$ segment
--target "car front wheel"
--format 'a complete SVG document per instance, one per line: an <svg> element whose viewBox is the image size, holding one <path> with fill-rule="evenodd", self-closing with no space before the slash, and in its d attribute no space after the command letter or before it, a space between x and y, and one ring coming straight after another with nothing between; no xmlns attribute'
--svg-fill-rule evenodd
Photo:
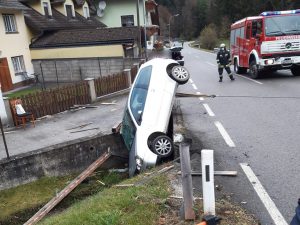
<svg viewBox="0 0 300 225"><path fill-rule="evenodd" d="M182 66L175 66L172 68L171 75L174 80L180 84L184 84L189 81L190 75L186 68Z"/></svg>
<svg viewBox="0 0 300 225"><path fill-rule="evenodd" d="M167 136L166 135L162 135L155 138L152 143L152 149L154 153L163 158L168 157L173 153L174 149L173 143L171 139Z"/></svg>
<svg viewBox="0 0 300 225"><path fill-rule="evenodd" d="M300 76L300 66L293 66L291 69L292 74L295 76Z"/></svg>

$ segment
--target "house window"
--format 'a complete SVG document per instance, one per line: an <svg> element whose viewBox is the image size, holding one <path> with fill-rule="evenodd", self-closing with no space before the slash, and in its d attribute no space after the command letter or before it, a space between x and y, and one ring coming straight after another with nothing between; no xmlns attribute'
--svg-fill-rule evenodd
<svg viewBox="0 0 300 225"><path fill-rule="evenodd" d="M132 15L127 15L125 16L121 16L121 21L122 27L134 26L134 16Z"/></svg>
<svg viewBox="0 0 300 225"><path fill-rule="evenodd" d="M46 17L50 17L49 5L48 2L43 2L44 14Z"/></svg>
<svg viewBox="0 0 300 225"><path fill-rule="evenodd" d="M90 16L89 12L89 8L88 7L84 7L83 10L84 16L85 18L89 18Z"/></svg>
<svg viewBox="0 0 300 225"><path fill-rule="evenodd" d="M73 18L74 17L73 14L73 10L72 5L66 5L66 13L68 18Z"/></svg>
<svg viewBox="0 0 300 225"><path fill-rule="evenodd" d="M10 58L12 59L12 63L13 63L14 70L16 74L26 72L24 61L23 56L18 56Z"/></svg>
<svg viewBox="0 0 300 225"><path fill-rule="evenodd" d="M13 33L17 32L17 28L16 24L15 15L11 14L3 14L3 17L5 28L6 33Z"/></svg>

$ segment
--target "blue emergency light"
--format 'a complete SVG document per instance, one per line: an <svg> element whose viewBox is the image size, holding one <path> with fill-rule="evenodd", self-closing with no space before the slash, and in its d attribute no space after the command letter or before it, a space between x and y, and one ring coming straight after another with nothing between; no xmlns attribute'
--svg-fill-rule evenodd
<svg viewBox="0 0 300 225"><path fill-rule="evenodd" d="M296 14L300 13L300 9L297 9L295 10L278 11L269 11L261 13L260 15L263 16L280 15L292 14Z"/></svg>

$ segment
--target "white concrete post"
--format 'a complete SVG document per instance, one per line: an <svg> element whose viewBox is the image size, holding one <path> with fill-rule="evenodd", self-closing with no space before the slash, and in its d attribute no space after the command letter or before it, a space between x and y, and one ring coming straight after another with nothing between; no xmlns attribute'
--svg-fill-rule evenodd
<svg viewBox="0 0 300 225"><path fill-rule="evenodd" d="M127 75L128 87L131 87L132 83L131 76L131 69L124 69L123 71L125 74L126 77Z"/></svg>
<svg viewBox="0 0 300 225"><path fill-rule="evenodd" d="M1 83L0 86L0 114L3 124L8 124L8 119L6 111L6 107L5 106L3 97L1 87Z"/></svg>
<svg viewBox="0 0 300 225"><path fill-rule="evenodd" d="M201 153L202 176L203 195L203 199L204 213L206 215L215 215L215 200L214 179L214 167L213 150L202 150Z"/></svg>
<svg viewBox="0 0 300 225"><path fill-rule="evenodd" d="M91 101L92 103L96 101L97 97L95 87L95 83L94 78L87 78L84 80L88 81L88 84L90 93Z"/></svg>

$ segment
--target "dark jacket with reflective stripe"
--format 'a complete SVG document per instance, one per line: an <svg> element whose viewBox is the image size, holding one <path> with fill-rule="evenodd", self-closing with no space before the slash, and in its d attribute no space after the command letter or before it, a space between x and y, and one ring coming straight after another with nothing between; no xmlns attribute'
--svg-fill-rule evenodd
<svg viewBox="0 0 300 225"><path fill-rule="evenodd" d="M298 205L296 209L296 214L292 220L290 224L291 225L300 225L300 198L298 201Z"/></svg>
<svg viewBox="0 0 300 225"><path fill-rule="evenodd" d="M217 63L220 63L222 65L226 65L230 63L231 61L230 57L230 53L229 51L225 49L226 50L219 50L219 52L217 54Z"/></svg>

